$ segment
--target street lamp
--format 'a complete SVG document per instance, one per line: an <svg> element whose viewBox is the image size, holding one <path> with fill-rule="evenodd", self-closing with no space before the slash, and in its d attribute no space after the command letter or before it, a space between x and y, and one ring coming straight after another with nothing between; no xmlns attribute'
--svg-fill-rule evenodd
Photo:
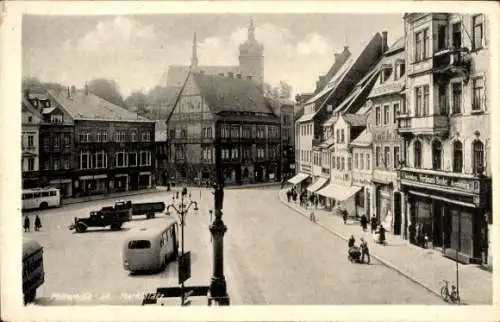
<svg viewBox="0 0 500 322"><path fill-rule="evenodd" d="M196 201L190 201L188 205L184 204L184 198L187 194L187 187L183 187L181 194L181 201L179 205L179 210L174 204L174 197L172 197L173 200L171 204L168 205L166 211L168 215L170 207L175 210L180 219L181 223L181 259L179 262L179 266L181 266L181 262L184 262L184 235L185 217L189 210L192 205L195 205L193 210L198 211L198 206ZM184 284L185 278L181 278L181 305L184 307L185 303ZM179 272L184 268L185 267L180 267ZM190 263L187 264L190 265Z"/></svg>

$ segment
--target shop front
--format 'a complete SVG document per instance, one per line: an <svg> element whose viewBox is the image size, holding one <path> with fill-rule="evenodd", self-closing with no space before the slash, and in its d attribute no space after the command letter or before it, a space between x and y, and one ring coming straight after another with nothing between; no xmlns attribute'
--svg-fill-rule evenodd
<svg viewBox="0 0 500 322"><path fill-rule="evenodd" d="M129 182L130 178L128 174L121 173L123 174L115 174L114 179L111 181L112 185L110 183L111 188L116 192L121 192L131 190L138 190L134 188L136 184L135 179L134 182ZM130 188L129 190L129 186L130 184Z"/></svg>
<svg viewBox="0 0 500 322"><path fill-rule="evenodd" d="M49 181L50 186L54 187L60 190L60 196L63 198L68 198L72 197L72 179L53 179Z"/></svg>
<svg viewBox="0 0 500 322"><path fill-rule="evenodd" d="M93 195L104 194L108 192L107 176L106 174L100 174L98 175L87 175L78 177L78 181L76 187L75 187L79 196L86 196Z"/></svg>
<svg viewBox="0 0 500 322"><path fill-rule="evenodd" d="M324 187L327 183L328 183L329 179L322 177L317 177L317 178L313 183L309 185L306 189L309 195L310 194L315 195L318 199L319 204L326 206L326 199L325 197L318 194L317 195L317 191Z"/></svg>
<svg viewBox="0 0 500 322"><path fill-rule="evenodd" d="M489 179L462 175L445 175L403 170L401 174L401 186L407 196L407 209L409 216L409 238L411 243L424 247L440 248L445 256L463 263L480 263L484 261L483 254L487 239L484 233L487 228L487 222L485 214L489 209L487 198L491 185Z"/></svg>
<svg viewBox="0 0 500 322"><path fill-rule="evenodd" d="M330 199L330 204L334 207L341 205L346 209L349 215L355 217L357 213L356 206L355 196L362 188L358 186L350 185L352 186L344 186L336 184L330 182L330 183L316 193L329 199Z"/></svg>
<svg viewBox="0 0 500 322"><path fill-rule="evenodd" d="M297 191L299 192L301 191L311 183L312 179L308 174L303 173L299 173L287 181L289 182L289 183L296 187Z"/></svg>
<svg viewBox="0 0 500 322"><path fill-rule="evenodd" d="M151 188L151 172L149 171L139 172L138 177L139 189L146 189Z"/></svg>

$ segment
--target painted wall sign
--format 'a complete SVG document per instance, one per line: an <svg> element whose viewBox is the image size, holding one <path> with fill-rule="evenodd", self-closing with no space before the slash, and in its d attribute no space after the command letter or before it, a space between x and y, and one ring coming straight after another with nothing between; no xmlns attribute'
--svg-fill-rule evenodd
<svg viewBox="0 0 500 322"><path fill-rule="evenodd" d="M446 187L450 187L469 192L480 193L480 186L481 186L477 180L462 178L455 178L437 175L416 173L414 172L401 171L401 179L405 180L412 181Z"/></svg>

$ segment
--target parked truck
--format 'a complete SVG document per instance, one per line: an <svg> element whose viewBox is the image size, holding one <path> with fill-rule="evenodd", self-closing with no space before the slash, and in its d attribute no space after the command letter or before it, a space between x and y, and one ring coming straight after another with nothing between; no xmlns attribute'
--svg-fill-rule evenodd
<svg viewBox="0 0 500 322"><path fill-rule="evenodd" d="M140 215L146 215L147 220L148 219L153 218L155 217L155 213L159 213L164 211L166 207L164 202L150 202L148 203L133 203L132 206L132 214L133 216Z"/></svg>
<svg viewBox="0 0 500 322"><path fill-rule="evenodd" d="M130 221L132 216L132 204L130 201L126 202L119 201L121 202L116 202L114 206L103 207L101 210L95 211L91 211L89 217L81 218L76 217L73 224L68 227L70 230L74 230L78 233L83 233L90 227L105 227L110 226L110 230L120 230L123 224L124 223Z"/></svg>

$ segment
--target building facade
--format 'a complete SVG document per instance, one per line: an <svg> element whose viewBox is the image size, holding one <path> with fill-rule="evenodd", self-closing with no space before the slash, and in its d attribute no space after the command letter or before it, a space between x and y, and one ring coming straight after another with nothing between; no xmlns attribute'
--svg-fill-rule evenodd
<svg viewBox="0 0 500 322"><path fill-rule="evenodd" d="M43 121L43 117L38 109L32 105L29 99L29 93L26 93L23 98L22 103L22 135L21 139L22 143L22 155L21 159L22 179L22 188L32 188L39 187L40 183L39 170L40 151L39 142L40 123Z"/></svg>
<svg viewBox="0 0 500 322"><path fill-rule="evenodd" d="M215 179L215 141L220 140L221 144L222 164L225 181L227 185L275 181L280 180L280 147L281 143L280 120L274 113L269 104L253 81L236 78L190 72L171 115L167 122L170 159L169 163L170 177L177 182L194 182L203 183Z"/></svg>
<svg viewBox="0 0 500 322"><path fill-rule="evenodd" d="M488 224L492 221L491 212L491 152L490 117L491 107L488 95L489 47L488 15L480 14L414 13L404 15L408 75L406 83L407 93L407 113L401 113L398 119L398 130L404 140L404 166L399 172L409 223L409 237L412 242L419 244L420 236L427 235L434 247L442 248L445 255L463 262L486 262L488 257Z"/></svg>
<svg viewBox="0 0 500 322"><path fill-rule="evenodd" d="M167 129L165 121L155 121L155 161L154 170L155 170L154 177L154 186L166 186L169 180L168 176L169 146L167 140Z"/></svg>
<svg viewBox="0 0 500 322"><path fill-rule="evenodd" d="M385 53L381 62L379 76L368 97L367 103L372 109L368 122L372 138L373 154L372 193L371 197L373 209L372 213L385 228L397 235L401 234L403 222L401 196L399 190L397 171L400 167L401 153L401 139L397 131L397 124L399 113L405 110L405 95L404 90L406 75L406 59L404 37L400 37Z"/></svg>
<svg viewBox="0 0 500 322"><path fill-rule="evenodd" d="M372 208L373 203L372 199L373 192L372 181L373 169L372 165L373 155L372 148L373 136L370 130L370 123L367 123L367 128L356 138L350 143L353 162L352 175L352 183L354 186L361 187L360 191L355 196L355 204L357 217L364 215L368 218L370 218L374 212Z"/></svg>
<svg viewBox="0 0 500 322"><path fill-rule="evenodd" d="M60 188L62 197L75 197L139 189L151 187L154 162L154 122L141 117L125 109L112 104L89 92L87 86L83 91L72 88L65 92L48 91L45 105L40 106L44 120L40 126L41 154L41 180L43 184Z"/></svg>

